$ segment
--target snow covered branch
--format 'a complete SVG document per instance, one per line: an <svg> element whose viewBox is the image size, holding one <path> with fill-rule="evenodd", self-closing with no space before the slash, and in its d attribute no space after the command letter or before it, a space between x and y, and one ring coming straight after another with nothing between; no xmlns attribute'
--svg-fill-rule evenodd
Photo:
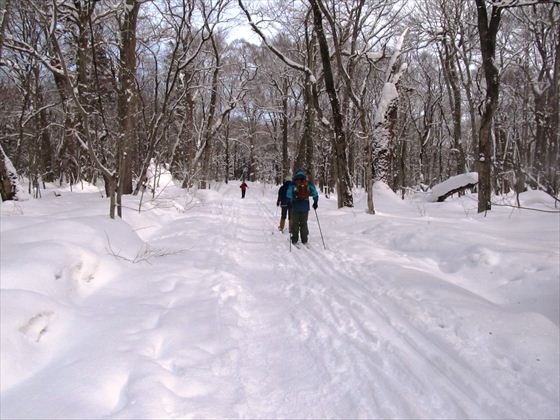
<svg viewBox="0 0 560 420"><path fill-rule="evenodd" d="M560 4L560 0L487 0L493 6L501 8L517 7L541 4Z"/></svg>
<svg viewBox="0 0 560 420"><path fill-rule="evenodd" d="M246 16L249 23L254 32L258 35L270 51L272 52L281 60L287 65L292 68L303 72L307 74L310 78L312 83L316 84L316 79L314 73L306 66L300 63L298 63L292 60L271 44L268 41L265 35L260 29L254 22L249 12L244 5L242 0L238 0L239 7L240 7Z"/></svg>

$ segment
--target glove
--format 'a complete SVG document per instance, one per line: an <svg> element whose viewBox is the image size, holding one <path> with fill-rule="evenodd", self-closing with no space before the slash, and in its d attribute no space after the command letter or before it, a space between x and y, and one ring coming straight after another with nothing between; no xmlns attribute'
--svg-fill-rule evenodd
<svg viewBox="0 0 560 420"><path fill-rule="evenodd" d="M318 207L318 203L316 202L314 202L312 206L315 211Z"/></svg>
<svg viewBox="0 0 560 420"><path fill-rule="evenodd" d="M278 200L276 206L277 204L277 208L280 204L280 203Z"/></svg>

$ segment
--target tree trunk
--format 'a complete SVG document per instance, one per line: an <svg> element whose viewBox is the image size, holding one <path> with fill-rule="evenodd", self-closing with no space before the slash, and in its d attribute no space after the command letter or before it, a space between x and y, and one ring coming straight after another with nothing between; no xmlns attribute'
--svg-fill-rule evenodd
<svg viewBox="0 0 560 420"><path fill-rule="evenodd" d="M230 135L230 117L228 114L227 119L227 121L225 127L224 137L225 149L225 162L224 167L225 165L224 175L225 179L225 183L228 184L229 180L230 166L231 166L230 159L230 143L229 139Z"/></svg>
<svg viewBox="0 0 560 420"><path fill-rule="evenodd" d="M366 141L366 149L365 151L367 159L366 168L366 178L367 200L368 208L367 212L372 215L376 213L375 212L373 197L373 180L374 176L373 171L373 158L372 160L373 152L371 139L367 138Z"/></svg>
<svg viewBox="0 0 560 420"><path fill-rule="evenodd" d="M137 147L136 134L136 106L137 102L136 81L136 34L137 20L140 4L137 0L126 0L125 10L120 29L121 42L120 49L120 86L118 98L118 109L119 125L121 132L119 138L118 158L119 164L118 169L119 173L117 190L119 195L132 193L132 179L133 163Z"/></svg>
<svg viewBox="0 0 560 420"><path fill-rule="evenodd" d="M0 146L0 195L2 201L13 200L17 200L17 194L18 190L17 185L17 174L10 160L5 153L1 145Z"/></svg>
<svg viewBox="0 0 560 420"><path fill-rule="evenodd" d="M367 158L373 160L373 178L370 182L373 186L373 180L382 181L391 187L393 184L392 163L395 138L395 129L398 112L398 106L399 96L397 85L402 74L406 69L407 65L405 63L398 65L402 48L408 29L405 29L400 38L389 62L385 74L385 81L377 106L374 123L373 136L373 146L372 155Z"/></svg>
<svg viewBox="0 0 560 420"><path fill-rule="evenodd" d="M255 121L251 120L250 122L249 145L250 149L249 156L249 168L248 179L252 182L256 182L257 172L257 162L255 158L255 143L256 125Z"/></svg>
<svg viewBox="0 0 560 420"><path fill-rule="evenodd" d="M338 203L338 207L353 207L352 185L348 167L346 136L344 130L344 124L332 71L329 48L322 24L322 15L317 1L322 0L309 0L313 11L315 27L317 34L322 62L325 82L325 86L331 106L334 126L334 147L336 159Z"/></svg>
<svg viewBox="0 0 560 420"><path fill-rule="evenodd" d="M299 169L305 169L309 179L313 179L313 169L311 164L313 152L313 135L315 111L312 101L312 93L308 75L306 75L303 97L304 97L303 122L303 133L299 144L298 145L298 152L294 164L293 172Z"/></svg>
<svg viewBox="0 0 560 420"><path fill-rule="evenodd" d="M481 213L491 209L492 177L492 129L493 117L498 105L500 82L498 69L495 64L496 38L498 33L501 16L501 8L496 7L492 7L491 19L489 22L485 1L483 0L476 0L478 17L478 28L479 32L482 56L482 62L486 85L486 95L479 133L478 162L479 183L478 198L478 212Z"/></svg>
<svg viewBox="0 0 560 420"><path fill-rule="evenodd" d="M48 126L48 119L47 111L43 108L45 104L43 91L40 80L39 67L37 66L32 70L34 71L35 85L35 105L36 109L40 109L38 117L38 128L40 140L40 150L41 176L44 182L54 182L54 175L52 159L53 155L51 143Z"/></svg>
<svg viewBox="0 0 560 420"><path fill-rule="evenodd" d="M0 63L2 60L2 53L4 44L5 34L9 19L10 19L11 5L11 0L5 0L3 9L2 20L0 24Z"/></svg>
<svg viewBox="0 0 560 420"><path fill-rule="evenodd" d="M455 159L455 171L449 176L460 174L465 172L465 156L461 141L462 131L462 127L461 123L462 113L461 92L459 86L459 78L456 66L456 52L453 38L450 40L444 37L443 42L443 52L440 53L440 59L442 63L444 77L447 87L449 100L451 107L453 122L453 147L452 154Z"/></svg>
<svg viewBox="0 0 560 420"><path fill-rule="evenodd" d="M314 178L312 161L313 153L313 139L315 115L315 102L313 86L311 82L311 77L309 73L305 73L304 87L303 92L303 130L294 164L293 173L299 169L305 169L310 180ZM316 40L314 35L310 37L307 28L305 32L307 62L307 66L311 71L315 71L316 63L315 57L316 55ZM308 18L306 16L306 23Z"/></svg>
<svg viewBox="0 0 560 420"><path fill-rule="evenodd" d="M196 153L195 147L194 136L195 127L194 122L194 114L195 108L193 95L191 85L192 74L190 71L185 74L185 94L184 98L185 116L185 129L182 137L180 140L184 147L185 151L184 156L180 155L180 159L183 158L182 163L185 171L182 186L182 188L189 188L192 184L192 177L195 173L195 169L193 165Z"/></svg>
<svg viewBox="0 0 560 420"><path fill-rule="evenodd" d="M551 191L553 195L558 195L560 191L560 151L559 147L560 143L560 24L558 27L557 41L555 49L555 55L552 79L552 83L550 89L549 103L551 104L549 114L550 119L549 126L549 144L548 167L549 173L548 178L551 183Z"/></svg>
<svg viewBox="0 0 560 420"><path fill-rule="evenodd" d="M204 153L202 165L202 171L201 189L206 189L210 176L209 171L213 148L213 129L218 96L220 64L220 58L214 38L212 37L211 39L213 47L216 63L212 76L211 95L209 106L208 115L206 123L204 145Z"/></svg>
<svg viewBox="0 0 560 420"><path fill-rule="evenodd" d="M288 80L286 76L283 81L282 104L282 167L282 178L280 182L282 183L287 175L290 173L289 163L288 146L288 127L289 129L288 120Z"/></svg>

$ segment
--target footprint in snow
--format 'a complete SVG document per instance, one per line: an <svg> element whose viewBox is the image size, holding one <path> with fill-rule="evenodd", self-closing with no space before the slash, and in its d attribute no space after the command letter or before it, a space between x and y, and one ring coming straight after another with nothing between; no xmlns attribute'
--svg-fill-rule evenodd
<svg viewBox="0 0 560 420"><path fill-rule="evenodd" d="M39 342L40 340L47 331L49 323L51 317L54 313L49 311L45 311L37 314L32 317L22 326L19 329L20 332L29 339L35 342Z"/></svg>

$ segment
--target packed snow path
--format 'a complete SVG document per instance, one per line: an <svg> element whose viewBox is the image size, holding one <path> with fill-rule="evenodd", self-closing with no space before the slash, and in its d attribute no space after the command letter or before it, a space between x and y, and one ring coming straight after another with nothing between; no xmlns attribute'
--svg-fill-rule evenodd
<svg viewBox="0 0 560 420"><path fill-rule="evenodd" d="M376 244L371 237L359 237L358 230L348 234L353 216L322 219L329 248L324 251L313 212L309 217L311 249L289 249L288 236L277 231L273 193L262 191L255 185L241 201L237 187L224 187L220 194L210 193L184 216L166 220L152 216L152 226L139 216L131 216L129 221L152 249L169 250L168 254L139 264L119 263L115 279L79 299L75 322L66 326L67 346L59 346L41 369L2 393L2 417L163 418L478 418L558 418L558 360L558 326L540 314L499 305L458 285L457 272L426 257L417 258L392 247ZM409 232L408 241L419 241L414 232L421 228L416 218L403 216L398 227ZM388 219L362 231L375 230L381 244L395 222ZM319 212L334 206L322 199ZM484 256L492 267L492 254Z"/></svg>

